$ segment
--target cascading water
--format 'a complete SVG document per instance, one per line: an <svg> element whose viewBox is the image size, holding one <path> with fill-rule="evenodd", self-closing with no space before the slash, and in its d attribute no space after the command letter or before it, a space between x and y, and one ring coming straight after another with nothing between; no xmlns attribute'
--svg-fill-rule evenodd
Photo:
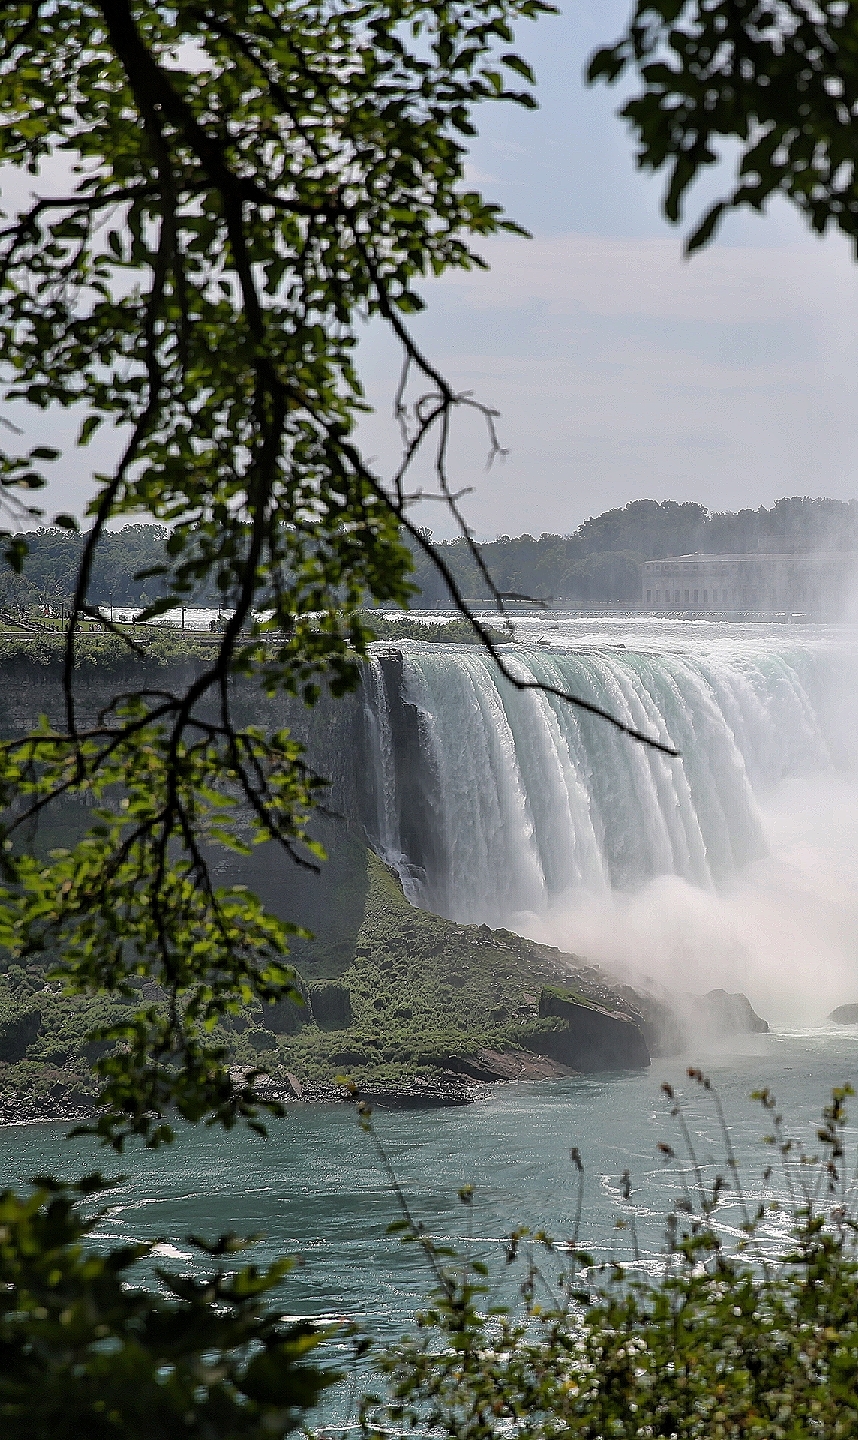
<svg viewBox="0 0 858 1440"><path fill-rule="evenodd" d="M374 803L374 814L371 828L374 840L381 854L395 867L404 860L398 847L398 831L395 804L395 760L389 710L381 667L372 658L364 673L364 719L369 739L368 751L373 767L371 790Z"/></svg>
<svg viewBox="0 0 858 1440"><path fill-rule="evenodd" d="M417 711L420 750L406 758L414 787L415 772L422 770L426 801L422 821L437 830L431 850L442 859L432 870L410 855L397 810L397 764L383 654L372 657L366 690L368 714L372 717L378 840L385 855L407 866L424 903L462 921L508 922L517 912L538 912L561 897L628 887L665 873L709 889L766 850L756 792L784 775L827 763L827 747L796 658L764 656L726 662L719 657L593 649L576 653L506 650L513 673L584 698L681 750L677 761L629 740L603 722L542 691L520 691L501 677L491 657L475 648L403 644L399 703Z"/></svg>
<svg viewBox="0 0 858 1440"><path fill-rule="evenodd" d="M836 776L835 755L843 748L831 728L831 677L842 660L842 641L820 634L709 626L627 634L622 645L590 633L585 643L569 644L574 627L560 624L550 646L524 645L504 648L514 674L579 695L679 749L677 761L633 742L601 721L541 691L520 691L502 678L491 658L477 648L405 642L394 648L380 646L371 658L365 690L379 848L402 875L411 899L461 922L500 925L614 962L629 958L617 932L623 927L645 965L655 966L641 918L640 897L673 889L686 923L689 904L716 906L770 861L769 803L784 783L810 776ZM680 967L689 948L674 934L667 943ZM709 953L711 984L721 979L724 966ZM741 944L730 941L734 970L741 970ZM664 938L664 902L655 929Z"/></svg>

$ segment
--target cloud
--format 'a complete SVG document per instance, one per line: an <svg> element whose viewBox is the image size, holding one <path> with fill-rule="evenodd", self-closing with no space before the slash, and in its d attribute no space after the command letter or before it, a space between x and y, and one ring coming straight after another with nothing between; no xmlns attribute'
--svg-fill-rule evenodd
<svg viewBox="0 0 858 1440"><path fill-rule="evenodd" d="M812 241L780 247L716 246L689 260L682 258L678 236L639 239L571 234L530 240L503 238L486 243L482 249L490 271L450 274L442 283L458 292L461 302L475 310L517 311L540 303L550 306L552 313L741 325L782 320L785 312L816 314L821 306L835 317L845 302L853 322L858 314L858 276L845 243Z"/></svg>
<svg viewBox="0 0 858 1440"><path fill-rule="evenodd" d="M457 385L501 410L501 433L512 454L504 466L485 478L483 438L468 423L461 426L455 450L455 482L476 486L466 510L478 534L570 531L588 515L643 495L699 500L716 509L768 504L783 494L856 494L855 432L858 415L858 275L844 243L808 239L764 246L719 245L685 262L676 234L638 239L569 234L532 240L498 239L481 246L491 269L450 275L426 287L428 310L417 326L421 343ZM369 391L380 412L369 427L372 451L387 456L392 430L387 419L395 356L381 347L369 359ZM438 507L425 521L442 530Z"/></svg>

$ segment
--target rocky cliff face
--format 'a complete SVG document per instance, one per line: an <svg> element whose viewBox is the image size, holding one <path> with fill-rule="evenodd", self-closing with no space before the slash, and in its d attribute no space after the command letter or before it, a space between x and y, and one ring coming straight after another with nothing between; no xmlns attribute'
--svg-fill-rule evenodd
<svg viewBox="0 0 858 1440"><path fill-rule="evenodd" d="M208 856L214 872L225 882L244 883L254 889L277 916L297 922L314 933L315 942L297 942L303 967L311 978L316 972L333 976L352 960L357 931L362 921L367 882L365 841L361 822L365 807L361 694L334 700L324 696L312 710L288 696L269 696L247 681L237 681L232 689L237 723L267 724L274 728L287 726L306 747L309 764L330 782L324 794L325 807L337 818L315 817L312 833L324 844L329 858L320 875L298 867L274 844L261 845L245 858L223 849L212 849ZM145 662L129 658L101 636L87 637L74 686L81 722L90 723L123 690L145 686L179 693L196 677L211 651L207 639L168 631L152 640ZM0 735L12 738L26 734L43 714L59 729L65 724L58 636L50 636L0 651ZM27 838L41 853L73 843L87 823L87 811L76 801L54 804L40 819L37 832Z"/></svg>
<svg viewBox="0 0 858 1440"><path fill-rule="evenodd" d="M295 699L281 694L269 695L256 683L240 678L233 682L231 692L236 720L240 724L264 724L274 728L287 727L305 745L310 763L331 782L330 797L337 808L356 818L362 804L362 767L354 763L363 741L361 693L335 699L324 694L312 709ZM148 643L145 660L131 657L115 641L98 636L87 637L75 675L75 696L81 721L92 722L116 696L133 688L181 693L201 672L212 652L207 639L167 629ZM61 652L58 635L15 644L0 639L0 735L12 738L29 732L41 714L59 728L65 723Z"/></svg>
<svg viewBox="0 0 858 1440"><path fill-rule="evenodd" d="M552 1019L558 1022L555 1028L530 1037L527 1042L528 1046L580 1072L647 1068L651 1060L641 1017L606 1008L570 991L555 987L544 987L540 994L538 1012L540 1019Z"/></svg>

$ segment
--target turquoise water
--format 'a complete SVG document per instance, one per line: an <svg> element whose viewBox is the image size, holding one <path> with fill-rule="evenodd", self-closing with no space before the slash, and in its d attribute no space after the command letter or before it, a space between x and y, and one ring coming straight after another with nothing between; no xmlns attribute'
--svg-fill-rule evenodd
<svg viewBox="0 0 858 1440"><path fill-rule="evenodd" d="M359 1319L377 1335L390 1337L405 1326L429 1283L418 1253L384 1233L398 1211L381 1161L349 1106L296 1107L262 1140L245 1132L185 1131L171 1149L161 1152L131 1151L119 1161L87 1140L64 1141L64 1126L54 1123L0 1129L0 1184L22 1186L30 1176L47 1171L69 1178L96 1169L128 1176L111 1197L111 1211L98 1226L98 1244L164 1237L158 1262L186 1271L198 1262L183 1238L190 1233L213 1236L223 1231L260 1232L259 1260L287 1250L303 1259L288 1281L289 1307L295 1314ZM656 1156L660 1139L682 1148L659 1086L664 1079L682 1087L694 1143L710 1177L723 1168L723 1146L710 1099L685 1078L684 1064L656 1061L649 1072L502 1086L471 1107L376 1114L376 1130L415 1216L438 1238L447 1237L489 1260L500 1255L499 1238L520 1223L543 1227L557 1237L569 1236L577 1203L569 1147L579 1147L586 1167L581 1241L601 1255L631 1259L629 1232L613 1228L622 1209L618 1178L627 1166L632 1174L643 1263L655 1263L665 1216L689 1168L665 1167ZM763 1186L760 1173L772 1154L760 1143L769 1121L748 1094L766 1084L778 1095L791 1131L813 1143L814 1123L833 1085L858 1081L858 1031L828 1029L753 1037L746 1054L711 1056L706 1067L720 1091L751 1196L772 1198L784 1190L778 1174ZM733 1196L718 1211L724 1232L734 1230L740 1217ZM462 1207L456 1193L464 1182L476 1187L473 1211ZM764 1233L773 1248L783 1240L782 1222L772 1219Z"/></svg>

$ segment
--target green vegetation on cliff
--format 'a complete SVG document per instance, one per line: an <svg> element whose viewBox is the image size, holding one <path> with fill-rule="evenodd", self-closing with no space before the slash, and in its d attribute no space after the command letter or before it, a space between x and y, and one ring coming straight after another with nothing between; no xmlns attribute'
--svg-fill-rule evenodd
<svg viewBox="0 0 858 1440"><path fill-rule="evenodd" d="M411 1077L479 1073L478 1052L483 1049L504 1050L521 1046L524 1028L536 1020L540 978L557 972L549 960L550 953L508 932L473 926L460 926L409 905L396 879L373 854L368 855L369 889L352 965L340 975L338 984L349 992L353 1022L346 1029L322 1030L312 1021L282 1043L283 1056L289 1067L307 1079L323 1081L345 1071L360 1084L396 1084Z"/></svg>
<svg viewBox="0 0 858 1440"><path fill-rule="evenodd" d="M75 668L132 668L142 662L160 666L188 660L209 660L218 637L207 631L181 629L170 622L142 625L117 623L113 632L95 620L82 623L75 651ZM63 664L65 634L59 623L41 619L4 628L0 617L0 663L24 661L43 666ZM373 637L380 641L416 640L444 644L476 644L473 628L463 619L442 619L426 622L403 615L392 618L376 612L362 612L361 619ZM487 632L494 641L500 642L511 637L490 625ZM133 642L137 652L129 649L128 639Z"/></svg>
<svg viewBox="0 0 858 1440"><path fill-rule="evenodd" d="M106 1047L93 1037L93 1032L126 1019L130 1008L105 997L64 996L61 985L47 981L43 964L32 963L11 965L0 977L0 1112L3 1118L72 1113L93 1108L96 1086L91 1064Z"/></svg>
<svg viewBox="0 0 858 1440"><path fill-rule="evenodd" d="M236 1067L263 1066L277 1082L296 1076L302 1085L329 1084L345 1073L361 1087L399 1088L414 1081L489 1080L530 1073L535 1064L590 1069L585 1046L580 1067L563 1048L569 1024L556 1018L548 997L562 997L569 1013L634 1030L642 1046L634 1008L607 986L598 971L582 961L503 930L457 924L411 906L397 879L376 856L346 836L338 861L338 895L344 891L351 923L361 920L349 941L347 923L329 933L335 938L297 944L295 957L302 971L305 1003L256 1004L235 1015L221 1032ZM47 980L44 962L12 965L0 980L0 1093L7 1112L19 1105L29 1114L90 1104L95 1093L89 1068L100 1047L92 1030L121 1021L125 1007L102 998L64 997L60 986ZM610 1037L618 1069L626 1062L620 1044ZM150 987L142 998L159 1001L159 993ZM353 913L363 900L362 917Z"/></svg>
<svg viewBox="0 0 858 1440"><path fill-rule="evenodd" d="M389 617L375 612L364 612L363 621L379 641L418 640L431 643L456 644L475 644L475 637L472 626L464 619L440 619L433 621L410 618L406 615ZM488 635L496 642L501 642L511 637L503 631L487 626Z"/></svg>
<svg viewBox="0 0 858 1440"><path fill-rule="evenodd" d="M303 1082L330 1082L343 1073L362 1087L396 1088L414 1080L495 1079L530 1073L535 1056L548 1057L560 1068L591 1069L591 1049L582 1044L580 1066L565 1041L570 1032L568 1020L550 1017L539 1008L543 989L563 978L568 1006L599 1029L625 1026L640 1049L626 1052L622 1037L613 1039L610 1061L599 1068L624 1068L646 1053L636 1011L586 962L506 931L471 925L460 925L410 905L397 879L372 852L365 852L368 877L365 904L351 964L326 982L317 960L306 1006L268 1014L261 1005L255 1010L256 1025L247 1028L235 1044L236 1060L251 1063L260 1053L271 1074L291 1072ZM275 1038L271 1030L282 1027L292 1032Z"/></svg>
<svg viewBox="0 0 858 1440"><path fill-rule="evenodd" d="M136 655L120 635L110 633L95 621L88 626L84 624L75 649L75 665L77 669L101 668L105 670L138 669L143 665L162 666L176 662L210 658L213 641L205 632L183 631L166 624L146 627L133 626L121 627L139 649ZM0 630L0 662L5 666L17 662L42 666L62 666L66 636L59 628Z"/></svg>

